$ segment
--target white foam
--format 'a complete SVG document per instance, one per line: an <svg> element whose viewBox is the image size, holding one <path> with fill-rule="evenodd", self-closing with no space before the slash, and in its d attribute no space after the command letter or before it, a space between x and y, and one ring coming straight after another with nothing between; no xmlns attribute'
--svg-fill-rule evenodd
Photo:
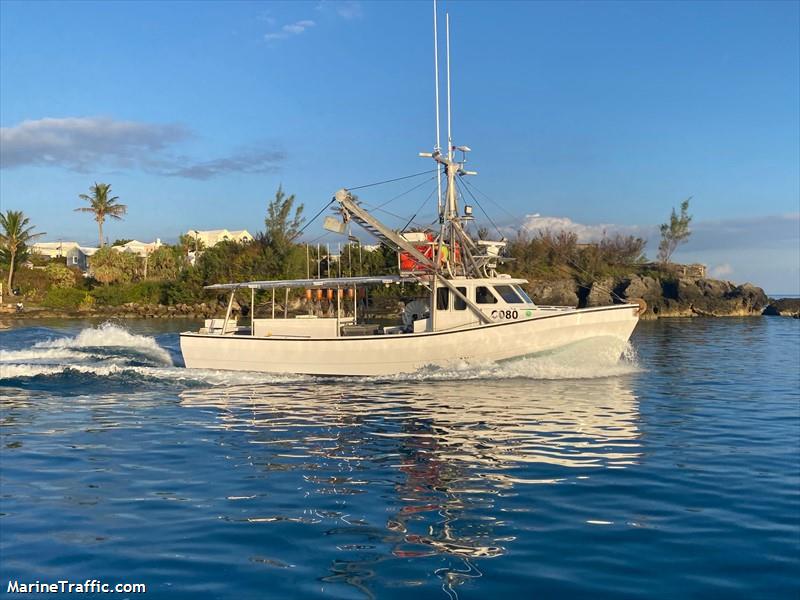
<svg viewBox="0 0 800 600"><path fill-rule="evenodd" d="M145 355L164 365L172 365L173 362L168 352L158 345L154 338L141 335L133 334L123 328L111 323L105 323L97 327L82 330L77 336L70 338L63 338L36 343L32 348L36 349L73 349L107 347L125 348L132 349Z"/></svg>
<svg viewBox="0 0 800 600"><path fill-rule="evenodd" d="M28 361L49 362L65 360L84 360L91 357L90 355L72 350L59 348L47 349L36 349L35 347L31 349L15 351L0 350L0 363Z"/></svg>
<svg viewBox="0 0 800 600"><path fill-rule="evenodd" d="M278 383L300 381L309 378L302 376L286 376L249 372L206 370L169 367L127 366L123 364L96 364L4 364L0 368L0 379L25 378L58 375L71 372L92 375L100 378L105 377L130 375L150 378L158 380L215 385Z"/></svg>
<svg viewBox="0 0 800 600"><path fill-rule="evenodd" d="M550 353L522 358L500 363L470 363L466 362L447 368L425 368L415 373L380 378L394 381L435 380L496 379L508 379L521 378L546 380L569 379L591 379L627 375L640 371L634 348L629 342L611 343L607 339L585 341Z"/></svg>
<svg viewBox="0 0 800 600"><path fill-rule="evenodd" d="M56 375L64 371L65 367L56 365L26 364L3 364L0 368L0 380L28 377L32 377L40 375Z"/></svg>

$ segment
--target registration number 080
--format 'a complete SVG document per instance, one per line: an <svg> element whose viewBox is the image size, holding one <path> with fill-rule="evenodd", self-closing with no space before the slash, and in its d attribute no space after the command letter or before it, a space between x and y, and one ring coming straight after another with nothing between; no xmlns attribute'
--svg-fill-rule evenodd
<svg viewBox="0 0 800 600"><path fill-rule="evenodd" d="M519 315L517 310L493 310L491 313L491 317L494 319L501 319L505 320L516 319L520 316Z"/></svg>

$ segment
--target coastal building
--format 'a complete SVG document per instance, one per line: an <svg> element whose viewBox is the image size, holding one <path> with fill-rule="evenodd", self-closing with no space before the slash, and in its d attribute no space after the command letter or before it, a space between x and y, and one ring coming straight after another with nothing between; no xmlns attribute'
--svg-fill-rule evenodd
<svg viewBox="0 0 800 600"><path fill-rule="evenodd" d="M136 254L141 257L145 257L163 245L163 244L158 237L154 242L143 242L136 240L132 240L122 245L112 247L118 251L122 251Z"/></svg>
<svg viewBox="0 0 800 600"><path fill-rule="evenodd" d="M100 249L96 247L84 247L73 241L58 241L56 242L39 242L32 245L32 251L37 254L55 260L62 260L66 266L79 268L84 274L89 273L90 269L89 259ZM119 252L129 252L143 258L147 256L155 250L164 245L159 238L152 242L142 242L134 239L122 245L110 247Z"/></svg>
<svg viewBox="0 0 800 600"><path fill-rule="evenodd" d="M85 273L89 271L89 257L95 253L98 248L90 247L82 247L77 242L71 241L59 241L55 242L42 242L34 243L31 248L33 253L53 259L63 259L64 264L69 267L74 267L78 268Z"/></svg>
<svg viewBox="0 0 800 600"><path fill-rule="evenodd" d="M642 264L641 267L684 277L703 278L707 278L707 265L698 263L688 264L652 262Z"/></svg>
<svg viewBox="0 0 800 600"><path fill-rule="evenodd" d="M32 251L37 254L50 258L60 258L66 256L66 254L70 249L79 248L79 243L72 241L62 241L61 240L54 242L37 242L32 245Z"/></svg>
<svg viewBox="0 0 800 600"><path fill-rule="evenodd" d="M246 230L238 230L217 229L213 230L190 230L186 232L186 236L197 241L201 242L204 247L208 248L224 241L231 241L239 243L245 243L253 241L253 236Z"/></svg>

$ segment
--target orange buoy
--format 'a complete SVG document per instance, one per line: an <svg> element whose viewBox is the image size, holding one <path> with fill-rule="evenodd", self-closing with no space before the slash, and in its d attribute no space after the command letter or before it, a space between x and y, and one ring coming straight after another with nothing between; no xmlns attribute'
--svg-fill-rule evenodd
<svg viewBox="0 0 800 600"><path fill-rule="evenodd" d="M348 298L350 299L354 298L354 292L353 288L348 288L347 293Z"/></svg>
<svg viewBox="0 0 800 600"><path fill-rule="evenodd" d="M312 291L311 289L307 289L305 292L305 296L307 301L311 301L312 299Z"/></svg>
<svg viewBox="0 0 800 600"><path fill-rule="evenodd" d="M329 301L333 299L333 291L332 289L328 289L327 292L327 298Z"/></svg>
<svg viewBox="0 0 800 600"><path fill-rule="evenodd" d="M322 300L323 294L323 290L321 289L317 289L317 300Z"/></svg>

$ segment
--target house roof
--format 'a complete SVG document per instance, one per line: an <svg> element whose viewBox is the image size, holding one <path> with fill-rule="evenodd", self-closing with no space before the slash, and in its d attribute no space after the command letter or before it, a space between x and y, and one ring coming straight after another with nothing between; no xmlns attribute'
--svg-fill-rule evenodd
<svg viewBox="0 0 800 600"><path fill-rule="evenodd" d="M72 248L79 247L79 243L72 241L59 241L55 242L36 242L32 245L34 249L64 249L64 250Z"/></svg>
<svg viewBox="0 0 800 600"><path fill-rule="evenodd" d="M244 234L251 235L246 229L238 230L230 230L223 228L224 229L201 230L196 230L192 229L187 231L187 235L193 236L195 234L203 236L216 236L228 234L229 235L240 235Z"/></svg>

